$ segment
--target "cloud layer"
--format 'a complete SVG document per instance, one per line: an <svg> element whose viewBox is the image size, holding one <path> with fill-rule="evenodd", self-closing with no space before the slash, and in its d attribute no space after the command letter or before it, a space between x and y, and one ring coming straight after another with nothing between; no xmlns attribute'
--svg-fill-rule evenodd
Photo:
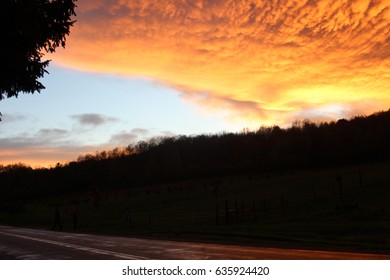
<svg viewBox="0 0 390 280"><path fill-rule="evenodd" d="M94 133L99 130L99 127L103 127L119 120L112 117L94 113L88 114L73 115L68 117L77 125L69 125L73 128L47 128L33 129L27 132L20 132L0 137L0 164L5 165L20 162L29 164L34 167L39 166L52 166L59 162L66 162L77 159L81 155L88 153L94 153L99 150L112 149L113 146L126 146L130 144L134 144L138 138L137 135L143 136L148 131L141 129L133 129L132 132L135 138L121 139L124 141L113 143L110 141L103 142L83 141L83 138L93 137ZM18 122L23 122L27 117L23 115L10 115L6 114L1 124L5 124Z"/></svg>
<svg viewBox="0 0 390 280"><path fill-rule="evenodd" d="M390 75L390 8L387 0L372 0L341 1L337 0L307 1L284 0L280 1L204 0L188 1L152 0L148 1L134 0L84 0L79 3L77 23L71 33L66 50L55 56L54 60L61 65L91 71L114 73L124 75L149 77L165 83L182 91L184 97L209 110L225 110L232 119L243 119L261 124L285 123L295 116L319 110L325 106L333 106L354 114L356 106L365 113L390 107Z"/></svg>
<svg viewBox="0 0 390 280"><path fill-rule="evenodd" d="M68 117L77 125L70 125L71 128L42 128L35 131L21 132L6 136L0 136L0 165L5 165L22 162L30 165L33 167L46 167L53 166L58 163L64 163L72 160L76 160L79 156L105 150L111 150L116 147L125 147L129 145L133 145L142 140L148 140L154 137L175 136L171 131L159 131L155 129L135 128L118 131L114 130L110 131L105 129L114 122L120 122L119 119L101 114L91 113L87 114L72 115ZM92 137L98 133L101 128L105 130L107 138L101 142L87 141L82 140L86 137ZM10 115L6 114L4 118L4 123L14 123L18 121L22 121L28 117L21 115Z"/></svg>
<svg viewBox="0 0 390 280"><path fill-rule="evenodd" d="M71 118L76 120L78 121L80 125L95 126L103 125L107 123L114 122L118 121L117 120L116 118L108 117L104 116L100 114L88 113L90 114L86 114L72 115Z"/></svg>

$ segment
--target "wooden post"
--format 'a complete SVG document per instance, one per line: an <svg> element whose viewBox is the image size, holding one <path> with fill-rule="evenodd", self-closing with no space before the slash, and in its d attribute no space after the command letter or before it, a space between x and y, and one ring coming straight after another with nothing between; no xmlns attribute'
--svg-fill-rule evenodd
<svg viewBox="0 0 390 280"><path fill-rule="evenodd" d="M337 175L339 176L336 176L336 182L338 183L338 187L339 195L341 206L344 206L344 199L343 192L342 179L341 175Z"/></svg>
<svg viewBox="0 0 390 280"><path fill-rule="evenodd" d="M218 205L216 202L215 207L216 207L215 210L216 210L215 215L215 219L216 225L219 225L219 212Z"/></svg>
<svg viewBox="0 0 390 280"><path fill-rule="evenodd" d="M254 222L257 222L257 210L255 201L252 202L252 203L254 218Z"/></svg>
<svg viewBox="0 0 390 280"><path fill-rule="evenodd" d="M228 205L228 201L225 201L225 209L226 221L226 225L229 225L229 213L228 210L229 212Z"/></svg>
<svg viewBox="0 0 390 280"><path fill-rule="evenodd" d="M151 213L149 209L148 211L148 222L150 226L152 222L151 219Z"/></svg>
<svg viewBox="0 0 390 280"><path fill-rule="evenodd" d="M281 205L282 214L284 217L286 213L285 212L285 202L284 195L282 195L280 196L281 202L280 201Z"/></svg>
<svg viewBox="0 0 390 280"><path fill-rule="evenodd" d="M220 187L216 186L214 187L213 187L212 191L215 196L215 221L216 225L219 225L219 211L218 202L219 188Z"/></svg>
<svg viewBox="0 0 390 280"><path fill-rule="evenodd" d="M244 214L245 208L244 201L242 201L241 206L241 221L244 221Z"/></svg>
<svg viewBox="0 0 390 280"><path fill-rule="evenodd" d="M236 222L238 225L239 221L239 213L238 204L236 200L235 205L235 210Z"/></svg>
<svg viewBox="0 0 390 280"><path fill-rule="evenodd" d="M131 212L128 206L126 209L126 211L128 224L131 229L133 229L133 225L132 220Z"/></svg>

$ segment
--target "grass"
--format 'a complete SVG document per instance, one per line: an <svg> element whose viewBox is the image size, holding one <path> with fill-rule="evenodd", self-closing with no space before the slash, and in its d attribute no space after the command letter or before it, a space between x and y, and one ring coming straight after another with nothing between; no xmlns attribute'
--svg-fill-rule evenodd
<svg viewBox="0 0 390 280"><path fill-rule="evenodd" d="M204 240L210 240L218 242L255 244L296 244L297 246L338 247L345 250L390 251L390 163L379 163L356 166L280 173L255 174L188 181L115 191L101 187L100 195L96 197L89 193L79 193L37 200L18 204L8 211L0 212L0 222L4 224L50 229L54 221L54 204L59 204L64 230L130 236L151 236L161 238L174 238ZM72 212L78 208L78 229L73 229ZM341 176L341 182L336 181L337 175ZM215 213L218 206L218 221Z"/></svg>

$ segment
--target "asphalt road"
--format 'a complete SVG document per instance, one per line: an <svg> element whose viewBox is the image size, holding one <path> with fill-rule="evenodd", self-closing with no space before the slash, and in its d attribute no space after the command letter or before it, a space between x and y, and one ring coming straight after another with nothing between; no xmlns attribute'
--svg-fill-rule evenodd
<svg viewBox="0 0 390 280"><path fill-rule="evenodd" d="M271 248L200 243L176 241L155 240L136 238L117 237L63 232L0 226L0 259L33 259L42 260L51 259L64 260L69 259L84 260L104 260L121 259L140 260L155 259L159 260L186 259L194 260L215 259L264 259L271 260L314 259L318 260L323 259L390 259L390 255L370 254L340 252Z"/></svg>

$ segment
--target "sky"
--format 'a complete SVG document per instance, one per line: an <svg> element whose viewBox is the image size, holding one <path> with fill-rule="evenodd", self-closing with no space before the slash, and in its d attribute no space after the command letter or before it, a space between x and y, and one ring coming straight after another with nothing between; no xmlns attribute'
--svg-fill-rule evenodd
<svg viewBox="0 0 390 280"><path fill-rule="evenodd" d="M46 76L40 81L47 87L39 94L25 94L1 101L0 110L3 116L0 125L0 164L22 162L35 167L42 166L46 167L76 159L80 155L127 145L154 137L210 133L233 132L273 125L288 126L295 120L330 121L390 109L390 2L383 0L310 0L306 1L280 0L255 1L235 0L78 0L76 21L67 40L66 48L45 57L52 60Z"/></svg>

